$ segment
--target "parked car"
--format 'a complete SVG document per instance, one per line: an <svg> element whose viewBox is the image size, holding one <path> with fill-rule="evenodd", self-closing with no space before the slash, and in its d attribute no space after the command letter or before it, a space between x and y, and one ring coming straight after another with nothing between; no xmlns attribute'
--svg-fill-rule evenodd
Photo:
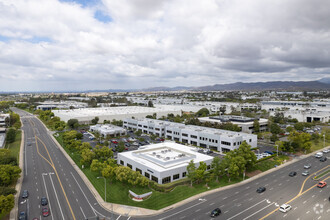
<svg viewBox="0 0 330 220"><path fill-rule="evenodd" d="M157 138L156 141L160 141L163 142L165 140L162 138Z"/></svg>
<svg viewBox="0 0 330 220"><path fill-rule="evenodd" d="M41 205L44 206L48 205L48 199L45 197L41 197Z"/></svg>
<svg viewBox="0 0 330 220"><path fill-rule="evenodd" d="M23 190L22 195L23 200L24 199L28 198L29 195L28 190Z"/></svg>
<svg viewBox="0 0 330 220"><path fill-rule="evenodd" d="M26 212L22 211L21 211L18 218L20 220L27 220L27 216Z"/></svg>
<svg viewBox="0 0 330 220"><path fill-rule="evenodd" d="M123 144L126 146L124 147L130 147L130 144L128 143Z"/></svg>
<svg viewBox="0 0 330 220"><path fill-rule="evenodd" d="M288 212L291 208L291 205L287 204L283 204L283 206L282 204L279 210L284 213Z"/></svg>
<svg viewBox="0 0 330 220"><path fill-rule="evenodd" d="M321 162L325 162L327 159L327 157L323 157L320 159Z"/></svg>
<svg viewBox="0 0 330 220"><path fill-rule="evenodd" d="M118 141L116 140L112 140L110 141L114 144L118 144Z"/></svg>
<svg viewBox="0 0 330 220"><path fill-rule="evenodd" d="M270 151L264 151L264 153L269 153L267 154L273 155L274 153Z"/></svg>
<svg viewBox="0 0 330 220"><path fill-rule="evenodd" d="M296 176L297 173L294 171L293 171L289 173L289 176L292 177Z"/></svg>
<svg viewBox="0 0 330 220"><path fill-rule="evenodd" d="M321 152L325 153L329 153L330 151L330 149L325 149Z"/></svg>
<svg viewBox="0 0 330 220"><path fill-rule="evenodd" d="M44 207L43 209L42 207L42 214L45 218L46 217L50 215L50 211L48 207Z"/></svg>
<svg viewBox="0 0 330 220"><path fill-rule="evenodd" d="M322 188L326 186L328 184L324 181L320 181L317 186L317 187Z"/></svg>
<svg viewBox="0 0 330 220"><path fill-rule="evenodd" d="M220 208L217 208L213 210L210 215L211 217L215 217L221 214L221 212Z"/></svg>
<svg viewBox="0 0 330 220"><path fill-rule="evenodd" d="M304 166L305 169L310 169L311 168L311 164L307 164L305 165Z"/></svg>
<svg viewBox="0 0 330 220"><path fill-rule="evenodd" d="M309 175L309 171L307 170L303 172L302 173L303 176L308 176Z"/></svg>
<svg viewBox="0 0 330 220"><path fill-rule="evenodd" d="M261 193L267 190L266 189L265 187L259 187L256 191L257 193Z"/></svg>

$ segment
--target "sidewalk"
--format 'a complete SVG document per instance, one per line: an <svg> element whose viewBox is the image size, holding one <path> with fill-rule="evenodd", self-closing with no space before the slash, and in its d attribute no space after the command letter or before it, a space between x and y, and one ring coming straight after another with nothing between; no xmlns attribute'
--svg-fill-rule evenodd
<svg viewBox="0 0 330 220"><path fill-rule="evenodd" d="M230 185L212 190L204 192L200 194L191 197L182 201L159 210L154 210L124 205L111 203L105 203L99 194L89 180L81 170L75 163L62 147L53 136L46 126L42 123L55 143L57 144L59 148L83 180L92 193L95 197L100 206L101 206L108 211L117 214L117 215L138 217L139 216L151 216L158 215L169 210L177 208L185 204L203 197L213 193L218 192L225 190L243 185L249 182L253 181L266 175L277 170L287 166L297 161L307 157L316 153L315 151L307 155L303 155L295 158L294 159L283 164L279 166L266 171L259 174L236 184ZM317 152L322 151L322 149Z"/></svg>

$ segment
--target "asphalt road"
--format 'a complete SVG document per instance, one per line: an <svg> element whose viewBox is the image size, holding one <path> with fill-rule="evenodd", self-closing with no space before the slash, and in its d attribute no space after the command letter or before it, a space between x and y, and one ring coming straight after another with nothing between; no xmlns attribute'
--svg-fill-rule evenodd
<svg viewBox="0 0 330 220"><path fill-rule="evenodd" d="M215 218L220 219L232 220L261 219L266 216L266 219L330 219L330 203L328 199L330 195L330 186L320 189L316 187L317 181L312 180L313 174L307 177L300 175L304 170L304 164L311 163L312 167L308 170L311 174L329 165L329 160L322 162L312 156L286 166L251 182L203 197L175 209L169 211L158 216L142 219L181 219L198 220L211 219L210 212L217 207L222 210L222 214ZM279 206L290 201L292 208L288 213L282 213L276 210ZM260 194L256 193L256 189L261 186L266 187L266 191ZM297 175L293 178L288 175L292 171L296 171ZM296 198L295 197L301 192L301 195Z"/></svg>
<svg viewBox="0 0 330 220"><path fill-rule="evenodd" d="M270 219L330 219L330 203L327 199L330 195L329 186L321 189L315 187L316 182L307 177L301 175L304 164L312 163L311 174L329 165L329 160L322 162L312 156L279 169L263 177L240 186L235 187L209 195L168 211L158 216L135 218L113 215L115 220L128 219L204 219L211 219L210 212L217 207L221 208L222 212L218 219L234 220L257 219ZM84 183L73 167L50 137L47 131L38 119L21 110L15 109L22 117L25 142L23 180L22 190L26 189L30 192L28 199L19 199L19 211L27 211L30 220L36 217L40 219L93 219L97 216L110 218L111 214L102 208L97 202L93 195ZM43 195L49 199L50 216L45 218L41 217L41 210L40 199ZM292 206L292 210L285 214L276 210L279 206L289 201ZM264 186L268 189L264 193L258 194L255 190L260 186ZM296 171L298 176L292 177L287 175L292 171Z"/></svg>
<svg viewBox="0 0 330 220"><path fill-rule="evenodd" d="M34 219L32 218L57 220L64 219L76 220L89 219L96 219L96 215L108 219L112 216L115 219L127 219L128 217L113 215L105 210L99 205L91 192L84 183L78 174L51 138L47 131L38 119L22 110L14 109L21 116L23 123L25 151L24 152L24 162L22 191L26 189L29 191L29 197L26 199L19 198L19 211L25 211L28 215L28 219ZM40 200L43 196L47 197L49 202L47 206L50 210L51 215L47 217L42 217L42 208Z"/></svg>

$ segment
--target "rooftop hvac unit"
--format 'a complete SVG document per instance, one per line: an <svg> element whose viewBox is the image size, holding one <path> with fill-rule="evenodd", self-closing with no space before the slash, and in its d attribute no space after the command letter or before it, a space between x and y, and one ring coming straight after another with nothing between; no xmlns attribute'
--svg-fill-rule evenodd
<svg viewBox="0 0 330 220"><path fill-rule="evenodd" d="M165 154L164 153L166 152L162 150L161 153Z"/></svg>
<svg viewBox="0 0 330 220"><path fill-rule="evenodd" d="M168 149L168 152L171 152L171 149Z"/></svg>
<svg viewBox="0 0 330 220"><path fill-rule="evenodd" d="M161 155L156 155L157 158L161 158Z"/></svg>
<svg viewBox="0 0 330 220"><path fill-rule="evenodd" d="M170 157L166 157L165 160L170 160Z"/></svg>
<svg viewBox="0 0 330 220"><path fill-rule="evenodd" d="M156 155L156 152L151 153L154 155Z"/></svg>

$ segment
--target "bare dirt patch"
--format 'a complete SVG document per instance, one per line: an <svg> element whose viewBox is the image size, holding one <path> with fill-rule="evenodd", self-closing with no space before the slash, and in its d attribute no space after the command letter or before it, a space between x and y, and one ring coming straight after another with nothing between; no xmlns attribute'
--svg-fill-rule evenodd
<svg viewBox="0 0 330 220"><path fill-rule="evenodd" d="M246 176L248 176L250 178L259 174L263 172L259 170L255 170L255 171L247 173Z"/></svg>

